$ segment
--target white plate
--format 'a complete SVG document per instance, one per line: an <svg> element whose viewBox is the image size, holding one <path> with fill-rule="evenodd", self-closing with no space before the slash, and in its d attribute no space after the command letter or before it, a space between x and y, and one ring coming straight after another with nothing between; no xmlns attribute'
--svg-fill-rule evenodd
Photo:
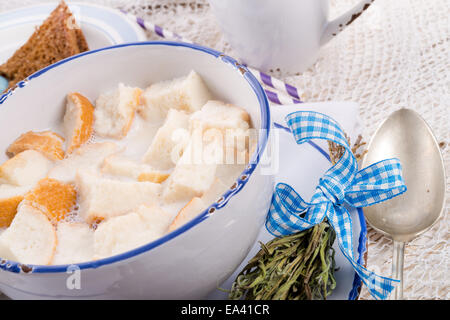
<svg viewBox="0 0 450 320"><path fill-rule="evenodd" d="M70 2L68 5L82 29L91 50L97 49L108 46L124 43L142 41L146 40L145 32L118 10L96 5L84 3ZM19 47L25 43L34 31L36 27L40 25L58 5L58 2L52 2L18 9L0 13L0 64L4 63Z"/></svg>

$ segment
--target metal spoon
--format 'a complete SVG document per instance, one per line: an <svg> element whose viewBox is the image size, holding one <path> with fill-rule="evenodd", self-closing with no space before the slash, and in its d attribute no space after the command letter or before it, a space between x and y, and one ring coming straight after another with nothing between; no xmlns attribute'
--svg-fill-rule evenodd
<svg viewBox="0 0 450 320"><path fill-rule="evenodd" d="M438 144L430 128L422 118L415 112L409 109L400 109L389 116L378 129L369 144L368 151L363 160L362 168L381 160L394 157L400 159L403 169L403 175L408 190L403 194L388 201L365 208L364 212L368 222L374 229L392 237L394 246L392 269L393 273L392 277L401 280L401 284L397 286L393 293L393 298L397 300L403 298L403 268L405 244L424 232L432 226L442 214L445 201L445 173L443 161Z"/></svg>

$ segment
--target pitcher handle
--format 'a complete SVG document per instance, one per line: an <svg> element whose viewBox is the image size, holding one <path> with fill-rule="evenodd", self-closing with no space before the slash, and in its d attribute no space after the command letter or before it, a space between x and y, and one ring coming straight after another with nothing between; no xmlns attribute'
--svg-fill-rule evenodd
<svg viewBox="0 0 450 320"><path fill-rule="evenodd" d="M320 44L323 45L325 44L342 31L354 21L365 11L366 11L375 0L365 0L361 1L351 9L339 17L333 20L328 22L323 32Z"/></svg>

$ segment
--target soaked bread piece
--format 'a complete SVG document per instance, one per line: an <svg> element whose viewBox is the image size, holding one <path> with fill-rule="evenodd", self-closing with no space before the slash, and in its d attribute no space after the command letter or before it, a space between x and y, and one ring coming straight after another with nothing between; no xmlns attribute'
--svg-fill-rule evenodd
<svg viewBox="0 0 450 320"><path fill-rule="evenodd" d="M58 162L48 173L48 177L67 183L75 183L75 177L78 171L89 170L97 170L103 162L105 158L120 151L120 147L116 144L111 142L102 142L98 143L86 144L74 150L73 153L63 160Z"/></svg>
<svg viewBox="0 0 450 320"><path fill-rule="evenodd" d="M104 178L93 172L80 172L77 176L76 181L76 185L79 191L79 202L80 206L79 211L80 216L88 223L92 223L125 214L144 204L150 204L156 201L161 188L160 184L148 182L121 181L112 179Z"/></svg>
<svg viewBox="0 0 450 320"><path fill-rule="evenodd" d="M23 204L21 204L9 228L0 235L0 257L11 260L29 264L47 265L51 263L55 250L57 241L55 228L44 213L34 207Z"/></svg>
<svg viewBox="0 0 450 320"><path fill-rule="evenodd" d="M93 132L94 112L94 107L88 99L79 93L70 93L67 97L67 101L66 110L64 118L64 128L67 141L67 153L71 154L74 150L78 148L89 140Z"/></svg>
<svg viewBox="0 0 450 320"><path fill-rule="evenodd" d="M17 208L24 198L25 194L31 189L28 187L20 187L9 185L4 184L0 186L0 228L5 228L9 226L17 212Z"/></svg>
<svg viewBox="0 0 450 320"><path fill-rule="evenodd" d="M113 176L124 177L139 181L140 182L148 182L161 183L169 177L168 173L163 172L153 169L151 166L133 161L121 155L116 154L106 157L101 167L101 173L108 174Z"/></svg>
<svg viewBox="0 0 450 320"><path fill-rule="evenodd" d="M188 129L189 127L189 117L185 112L174 109L170 109L163 125L158 130L149 148L143 158L143 162L147 163L156 168L166 170L174 167L176 163L179 159L189 139Z"/></svg>
<svg viewBox="0 0 450 320"><path fill-rule="evenodd" d="M77 198L77 193L74 186L70 184L66 184L56 180L47 178L41 180L33 190L26 195L24 199L27 204L41 210L48 218L54 224L66 218L69 213L74 209Z"/></svg>
<svg viewBox="0 0 450 320"><path fill-rule="evenodd" d="M124 252L146 244L162 236L166 233L171 217L169 214L156 205L140 206L136 211L120 216L111 218L104 222L100 223L94 234L94 257L97 259L103 258Z"/></svg>
<svg viewBox="0 0 450 320"><path fill-rule="evenodd" d="M4 183L19 186L24 186L33 185L46 176L49 171L53 166L53 162L39 152L32 150L26 150L16 155L12 158L8 160L0 166L0 183Z"/></svg>
<svg viewBox="0 0 450 320"><path fill-rule="evenodd" d="M201 77L195 71L191 71L189 75L171 80L156 83L147 88L142 95L143 104L139 107L138 111L145 119L150 120L154 118L164 118L170 109L184 110L188 113L191 113L200 109L211 97L211 95L207 87Z"/></svg>
<svg viewBox="0 0 450 320"><path fill-rule="evenodd" d="M111 92L103 94L96 100L96 104L94 112L94 116L95 120L94 125L94 130L99 136L117 139L122 139L127 135L135 116L135 112L140 102L141 89L126 86L120 83L117 89Z"/></svg>
<svg viewBox="0 0 450 320"><path fill-rule="evenodd" d="M26 150L34 150L40 152L51 160L60 160L64 158L65 154L63 148L64 138L57 134L51 131L37 132L30 131L22 135L9 146L6 153L13 156Z"/></svg>
<svg viewBox="0 0 450 320"><path fill-rule="evenodd" d="M63 221L58 223L56 232L57 238L57 247L52 262L53 265L79 263L89 261L93 259L94 231L88 224L79 222L69 222Z"/></svg>

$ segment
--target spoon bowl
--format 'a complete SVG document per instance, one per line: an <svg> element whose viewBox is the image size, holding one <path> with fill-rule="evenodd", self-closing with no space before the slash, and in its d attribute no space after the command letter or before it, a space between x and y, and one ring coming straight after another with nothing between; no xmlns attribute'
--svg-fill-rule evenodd
<svg viewBox="0 0 450 320"><path fill-rule="evenodd" d="M422 118L415 112L409 109L400 109L389 116L378 129L369 144L368 151L363 160L362 168L384 159L391 158L398 158L402 165L404 178L407 189L405 193L387 201L365 208L364 213L370 225L376 230L391 237L394 241L393 277L402 280L403 258L403 252L405 243L410 241L426 231L437 221L442 214L445 202L445 176L443 159L437 142L430 128ZM400 284L399 291L394 291L394 297L402 299L402 287Z"/></svg>

